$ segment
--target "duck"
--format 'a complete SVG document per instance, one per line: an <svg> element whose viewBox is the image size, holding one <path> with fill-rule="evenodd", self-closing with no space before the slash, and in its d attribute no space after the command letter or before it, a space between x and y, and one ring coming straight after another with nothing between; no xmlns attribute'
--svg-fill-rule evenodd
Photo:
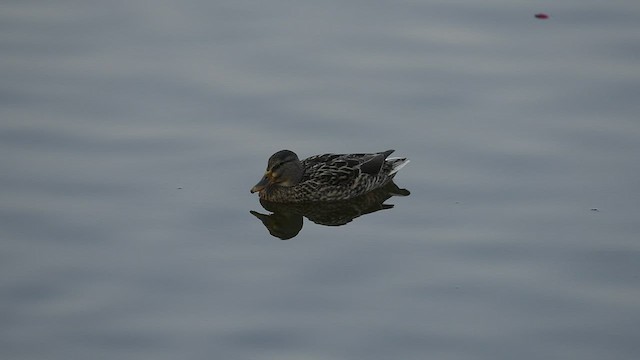
<svg viewBox="0 0 640 360"><path fill-rule="evenodd" d="M261 180L251 188L250 193L258 193L260 199L277 203L325 202L348 200L352 199L384 186L393 180L397 172L410 161L406 158L388 158L395 150L371 153L335 154L331 153L316 155L300 160L297 154L290 150L280 150L271 156L268 161L267 168Z"/></svg>

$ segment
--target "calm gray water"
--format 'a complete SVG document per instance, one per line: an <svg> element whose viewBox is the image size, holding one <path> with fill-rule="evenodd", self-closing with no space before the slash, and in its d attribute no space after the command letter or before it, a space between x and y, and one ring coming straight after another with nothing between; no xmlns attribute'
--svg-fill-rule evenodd
<svg viewBox="0 0 640 360"><path fill-rule="evenodd" d="M637 359L640 351L640 9L637 0L499 1L154 1L3 1L0 13L0 359L327 359ZM282 242L248 211L269 213L248 190L260 179L270 154L286 147L303 157L326 152L365 152L392 149L412 160L395 179L412 194L387 200L396 207L360 216L344 226L322 226L307 220L296 237ZM538 11L551 15L546 21L533 18Z"/></svg>

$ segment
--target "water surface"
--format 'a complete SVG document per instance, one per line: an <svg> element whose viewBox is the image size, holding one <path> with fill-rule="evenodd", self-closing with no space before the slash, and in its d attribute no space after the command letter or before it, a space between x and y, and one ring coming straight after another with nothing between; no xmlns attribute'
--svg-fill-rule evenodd
<svg viewBox="0 0 640 360"><path fill-rule="evenodd" d="M639 56L640 10L635 1L504 2L384 1L283 1L79 2L7 2L1 11L0 158L0 303L2 311L0 355L3 359L193 359L208 358L231 359L634 359L638 356L640 192ZM270 154L286 147L303 157L326 152L365 152L392 149L411 160L395 180L412 195L386 200L395 207L356 217L345 226L323 226L306 219L298 235L285 242L273 236L250 211L269 213L248 190L260 179ZM537 12L549 13L548 21L534 18Z"/></svg>

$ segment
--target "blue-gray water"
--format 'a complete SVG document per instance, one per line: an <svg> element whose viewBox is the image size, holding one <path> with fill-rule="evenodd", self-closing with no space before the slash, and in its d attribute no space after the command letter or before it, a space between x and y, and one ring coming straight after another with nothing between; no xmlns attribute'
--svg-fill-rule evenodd
<svg viewBox="0 0 640 360"><path fill-rule="evenodd" d="M320 359L637 359L640 351L640 9L637 0L591 1L262 1L4 1L0 16L0 359ZM364 152L391 149L412 160L395 179L413 194L387 200L396 207L356 218L346 226L328 227L306 221L298 236L285 242L275 238L249 211L268 213L249 190L261 177L269 155L286 147L303 157L326 152ZM538 11L551 15L546 21L533 18Z"/></svg>

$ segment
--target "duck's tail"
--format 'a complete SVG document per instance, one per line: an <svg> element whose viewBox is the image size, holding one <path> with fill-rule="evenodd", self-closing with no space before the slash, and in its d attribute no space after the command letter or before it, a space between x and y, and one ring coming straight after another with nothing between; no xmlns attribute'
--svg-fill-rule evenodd
<svg viewBox="0 0 640 360"><path fill-rule="evenodd" d="M389 176L391 176L398 172L400 170L410 162L410 160L406 158L401 158L398 157L394 158L387 158L386 161L391 163L393 169L389 172Z"/></svg>

